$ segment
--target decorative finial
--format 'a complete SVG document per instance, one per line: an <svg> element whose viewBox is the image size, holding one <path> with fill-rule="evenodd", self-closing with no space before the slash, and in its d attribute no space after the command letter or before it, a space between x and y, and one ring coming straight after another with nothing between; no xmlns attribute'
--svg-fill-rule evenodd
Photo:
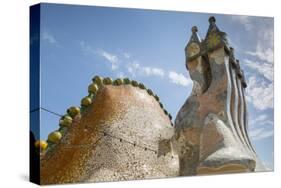
<svg viewBox="0 0 281 188"><path fill-rule="evenodd" d="M212 24L216 22L216 20L214 16L211 16L209 19L209 23Z"/></svg>
<svg viewBox="0 0 281 188"><path fill-rule="evenodd" d="M197 32L198 32L198 30L197 26L193 26L191 29L192 33L191 37L189 41L189 43L194 42L200 43L201 42L201 38L199 36Z"/></svg>
<svg viewBox="0 0 281 188"><path fill-rule="evenodd" d="M240 71L240 63L238 59L236 59L236 63L238 72Z"/></svg>
<svg viewBox="0 0 281 188"><path fill-rule="evenodd" d="M236 62L236 60L234 54L234 48L230 46L229 48L230 56L229 54L230 58L230 61L232 66L235 68L237 67Z"/></svg>
<svg viewBox="0 0 281 188"><path fill-rule="evenodd" d="M212 17L209 17L209 24L210 24L205 38L207 39L210 33L220 33L220 31L216 24L216 20L214 16L210 16Z"/></svg>
<svg viewBox="0 0 281 188"><path fill-rule="evenodd" d="M236 62L240 69L240 62L237 58Z"/></svg>
<svg viewBox="0 0 281 188"><path fill-rule="evenodd" d="M242 76L242 85L244 89L245 87L246 89L247 85L245 78L245 75L243 70L241 70Z"/></svg>
<svg viewBox="0 0 281 188"><path fill-rule="evenodd" d="M233 47L229 47L230 53L233 58L234 58L234 48Z"/></svg>
<svg viewBox="0 0 281 188"><path fill-rule="evenodd" d="M197 33L198 31L198 30L197 26L193 26L191 30L193 34L194 33Z"/></svg>
<svg viewBox="0 0 281 188"><path fill-rule="evenodd" d="M236 71L237 69L237 75L240 80L242 77L241 69L239 60L237 59L236 61L237 67Z"/></svg>

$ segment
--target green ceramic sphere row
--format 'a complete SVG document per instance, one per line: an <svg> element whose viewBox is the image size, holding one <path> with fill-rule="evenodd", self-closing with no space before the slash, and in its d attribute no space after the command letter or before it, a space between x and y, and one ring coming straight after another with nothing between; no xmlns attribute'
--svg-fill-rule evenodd
<svg viewBox="0 0 281 188"><path fill-rule="evenodd" d="M140 87L138 88L146 90L148 94L154 97L156 101L158 101L160 106L163 110L165 114L169 117L170 120L172 120L172 116L165 110L163 105L160 101L160 99L158 95L154 94L152 90L151 89L147 89L143 83L138 83L138 82L134 80L130 80L129 78L118 78L114 80L113 80L109 77L103 78L99 76L96 76L92 79L93 83L89 86L88 90L90 94L96 94L99 88L102 84L107 85L113 85L117 86L122 85L131 85L135 87ZM87 105L83 105L83 103L81 100L81 105L84 106L90 105L90 102L87 103ZM86 100L85 98L84 100ZM87 100L89 100L88 98Z"/></svg>
<svg viewBox="0 0 281 188"><path fill-rule="evenodd" d="M129 78L118 78L113 81L110 77L103 78L99 76L95 76L92 80L93 82L88 87L88 91L89 95L81 99L81 106L82 108L86 108L92 104L94 96L97 94L99 88L103 85L113 85L117 86L124 85L131 85L135 87L146 90L148 94L154 97L156 101L158 101L160 106L163 110L165 114L169 117L170 120L172 120L172 116L168 113L166 109L164 109L163 105L160 101L159 96L155 95L154 94L151 89L147 89L143 83L138 83L138 82L134 80L130 80ZM42 140L40 140L36 141L35 146L41 150L39 151L43 151L45 150L49 147L48 143L51 144L57 144L62 138L62 137L67 129L68 128L72 125L73 121L73 120L76 116L81 114L81 108L73 106L68 109L67 110L67 114L63 116L62 117L59 122L60 128L60 129L50 133L48 136L48 138L47 142Z"/></svg>

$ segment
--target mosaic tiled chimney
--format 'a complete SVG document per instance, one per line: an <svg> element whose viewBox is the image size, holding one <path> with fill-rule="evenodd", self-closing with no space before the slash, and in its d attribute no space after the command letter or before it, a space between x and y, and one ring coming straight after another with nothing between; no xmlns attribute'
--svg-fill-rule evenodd
<svg viewBox="0 0 281 188"><path fill-rule="evenodd" d="M240 172L248 172L262 170L263 166L257 156L251 144L247 131L248 116L247 115L247 107L245 99L245 89L247 86L243 71L240 66L238 61L234 56L234 49L229 46L225 33L221 31L217 26L215 17L209 17L209 27L205 39L200 39L197 27L193 26L191 37L185 49L186 59L186 67L193 82L193 87L192 92L178 113L175 122L175 134L173 144L179 155L180 169L180 175L212 174L215 173Z"/></svg>

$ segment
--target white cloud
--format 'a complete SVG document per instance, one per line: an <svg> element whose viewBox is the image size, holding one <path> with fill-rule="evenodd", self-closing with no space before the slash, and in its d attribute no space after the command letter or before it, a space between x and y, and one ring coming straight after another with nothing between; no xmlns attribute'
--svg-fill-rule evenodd
<svg viewBox="0 0 281 188"><path fill-rule="evenodd" d="M262 114L253 119L249 122L249 135L252 140L255 141L261 140L267 138L272 137L274 133L273 127L273 123L269 116L265 114Z"/></svg>
<svg viewBox="0 0 281 188"><path fill-rule="evenodd" d="M253 123L255 123L263 121L267 119L269 117L265 114L263 114L257 117L257 118L253 120Z"/></svg>
<svg viewBox="0 0 281 188"><path fill-rule="evenodd" d="M256 17L248 16L232 16L231 18L232 20L241 24L250 35L251 31L256 37L256 48L251 50L244 50L245 54L256 57L260 60L262 61L266 61L272 63L273 63L274 57L273 45L274 37L273 22L267 18L261 18L257 19Z"/></svg>
<svg viewBox="0 0 281 188"><path fill-rule="evenodd" d="M118 57L115 55L110 53L103 50L99 50L98 52L97 50L97 54L98 54L103 57L110 63L111 63L111 69L114 70L118 69L119 65L118 67Z"/></svg>
<svg viewBox="0 0 281 188"><path fill-rule="evenodd" d="M94 55L95 51L90 45L86 44L86 42L85 41L81 41L80 44L81 49L83 53L87 54L88 53L93 53Z"/></svg>
<svg viewBox="0 0 281 188"><path fill-rule="evenodd" d="M273 108L273 82L269 83L264 80L260 78L254 77L256 76L251 76L248 81L248 87L246 91L246 97L249 102L253 104L255 108L256 108L259 110L264 110L269 108Z"/></svg>
<svg viewBox="0 0 281 188"><path fill-rule="evenodd" d="M258 140L263 138L267 135L270 135L271 130L273 130L273 122L269 117L268 115L264 114L257 116L256 118L249 121L249 134L253 137L259 137L257 138L252 138Z"/></svg>
<svg viewBox="0 0 281 188"><path fill-rule="evenodd" d="M125 76L123 72L118 72L117 75L118 78L124 78Z"/></svg>
<svg viewBox="0 0 281 188"><path fill-rule="evenodd" d="M147 67L143 67L143 70L145 74L149 76L152 75L163 77L164 75L164 70L159 68Z"/></svg>
<svg viewBox="0 0 281 188"><path fill-rule="evenodd" d="M108 62L111 64L111 68L113 71L117 71L117 76L119 77L123 77L125 76L124 72L118 71L120 66L124 67L127 71L132 77L142 76L143 77L147 77L152 76L160 78L166 78L170 80L170 82L181 86L187 86L191 84L191 80L186 77L182 74L174 72L175 71L170 71L168 75L166 75L165 70L159 67L147 66L143 66L137 61L132 59L130 54L126 52L116 55L108 52L104 50L97 50L95 49L90 45L83 41L81 41L80 44L82 51L86 54L90 54L95 55L97 54L103 57ZM119 62L123 62L122 64ZM128 62L127 64L125 63Z"/></svg>
<svg viewBox="0 0 281 188"><path fill-rule="evenodd" d="M273 159L272 157L272 161L263 161L264 167L265 165L266 170L271 171L274 169Z"/></svg>
<svg viewBox="0 0 281 188"><path fill-rule="evenodd" d="M244 66L245 65L253 70L257 71L259 73L264 76L264 77L270 81L273 81L273 65L272 63L262 62L258 62L252 61L248 59L244 59L243 64L244 62Z"/></svg>
<svg viewBox="0 0 281 188"><path fill-rule="evenodd" d="M43 40L51 44L56 44L57 42L57 41L53 35L46 31L43 31L42 36L42 40Z"/></svg>
<svg viewBox="0 0 281 188"><path fill-rule="evenodd" d="M98 55L103 57L106 61L106 62L110 63L112 71L113 70L117 70L119 67L118 63L119 61L117 55L115 55L106 51L102 49L98 50L94 49L91 45L87 44L85 41L81 41L80 44L81 50L82 50L84 54Z"/></svg>
<svg viewBox="0 0 281 188"><path fill-rule="evenodd" d="M123 54L125 58L129 59L131 56L129 53L126 52L124 53Z"/></svg>
<svg viewBox="0 0 281 188"><path fill-rule="evenodd" d="M266 125L273 126L273 121L269 119L268 115L264 114L260 115L256 118L254 119L253 119L249 122L250 126L251 127L264 126Z"/></svg>
<svg viewBox="0 0 281 188"><path fill-rule="evenodd" d="M249 134L250 138L254 141L257 141L268 138L273 136L274 132L273 126L273 122L267 114L261 114L254 119L250 120L249 125Z"/></svg>
<svg viewBox="0 0 281 188"><path fill-rule="evenodd" d="M249 134L250 138L254 141L256 141L271 137L274 135L274 130L272 128L268 129L264 128L256 128L258 129L249 130Z"/></svg>
<svg viewBox="0 0 281 188"><path fill-rule="evenodd" d="M153 76L164 77L165 73L165 71L163 69L155 67L143 66L142 66L136 61L132 62L127 64L127 69L130 74L134 77L138 76L136 75L145 76Z"/></svg>
<svg viewBox="0 0 281 188"><path fill-rule="evenodd" d="M171 83L175 83L175 84L183 86L187 86L191 84L192 83L191 80L184 76L183 74L174 72L175 71L170 71L169 74L169 78Z"/></svg>
<svg viewBox="0 0 281 188"><path fill-rule="evenodd" d="M130 74L134 77L136 77L136 75L140 68L140 66L138 62L134 61L134 62L127 64L127 69Z"/></svg>
<svg viewBox="0 0 281 188"><path fill-rule="evenodd" d="M192 85L192 81L183 75L183 74L172 71L169 71L169 73L167 75L163 69L155 67L142 66L136 61L135 61L128 64L127 67L128 72L134 77L138 76L155 76L169 79L170 83L171 83L185 87L190 85L191 83Z"/></svg>
<svg viewBox="0 0 281 188"><path fill-rule="evenodd" d="M246 49L245 54L256 57L257 58L262 61L267 61L265 62L273 63L274 59L274 49L273 51L274 34L273 25L271 25L271 22L262 20L261 18L257 23L257 20L248 18L248 20L247 24L252 26L250 28L251 32L255 32L257 36L256 42L256 49L254 50L247 50Z"/></svg>
<svg viewBox="0 0 281 188"><path fill-rule="evenodd" d="M245 53L252 56L256 56L258 58L263 61L272 62L273 62L274 56L273 49L271 48L267 48L261 47L263 46L259 43L258 42L257 47L255 51L246 51Z"/></svg>
<svg viewBox="0 0 281 188"><path fill-rule="evenodd" d="M253 26L251 22L251 17L247 16L231 16L232 20L238 22L244 26L245 30L249 31L250 30L254 27Z"/></svg>

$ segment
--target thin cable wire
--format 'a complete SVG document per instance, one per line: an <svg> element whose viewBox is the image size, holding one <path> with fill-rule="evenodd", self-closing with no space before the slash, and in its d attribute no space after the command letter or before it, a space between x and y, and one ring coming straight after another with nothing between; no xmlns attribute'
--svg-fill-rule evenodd
<svg viewBox="0 0 281 188"><path fill-rule="evenodd" d="M32 113L39 110L41 108L36 108L32 110L29 112Z"/></svg>
<svg viewBox="0 0 281 188"><path fill-rule="evenodd" d="M156 153L154 154L158 154L158 151L149 147L136 144L136 142L132 142L128 140L112 135L104 131L101 131L93 129L94 130L98 132L104 134L94 143L88 144L84 144L74 145L64 146L64 148L84 147L89 147L93 146L104 137L107 136L111 137L111 138L119 140L120 142L124 142L133 145L134 147L138 147L144 149L146 151L150 151ZM64 116L51 110L47 109L43 107L41 107L36 110L41 109L47 112L57 116L59 117L63 117ZM171 158L175 157L172 154ZM91 130L91 127L87 127L85 128L90 128ZM165 157L165 154L164 155Z"/></svg>
<svg viewBox="0 0 281 188"><path fill-rule="evenodd" d="M39 108L45 111L53 114L60 117L63 117L63 115L57 113L42 107Z"/></svg>

